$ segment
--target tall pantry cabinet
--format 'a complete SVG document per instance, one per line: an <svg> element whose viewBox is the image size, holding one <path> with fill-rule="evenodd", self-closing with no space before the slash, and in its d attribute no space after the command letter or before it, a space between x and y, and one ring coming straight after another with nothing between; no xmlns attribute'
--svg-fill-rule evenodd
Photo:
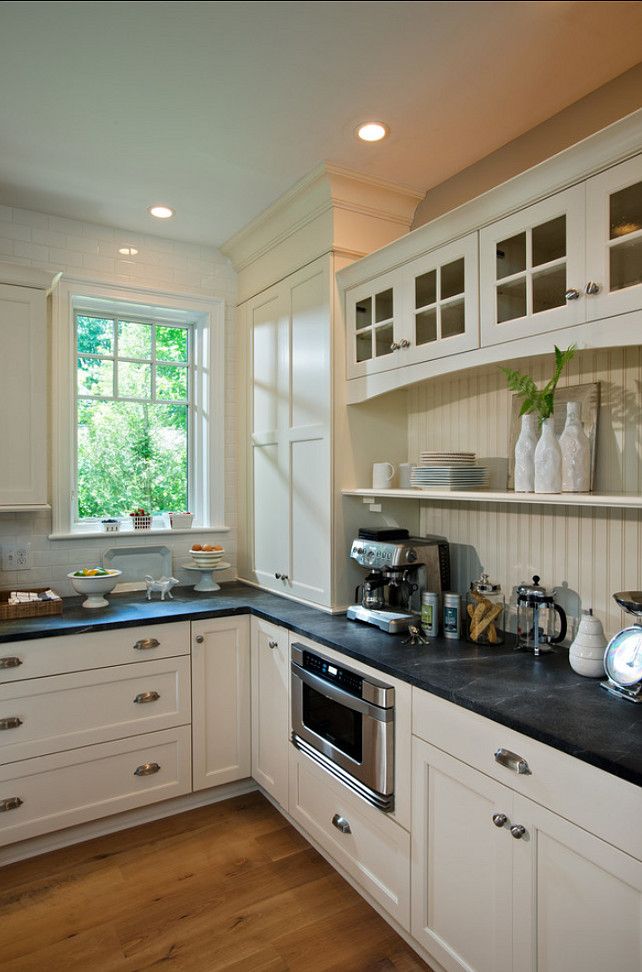
<svg viewBox="0 0 642 972"><path fill-rule="evenodd" d="M238 342L238 377L241 405L240 543L238 558L239 577L263 588L328 609L344 603L348 595L337 580L333 559L333 538L340 534L341 557L345 558L343 528L337 522L334 494L343 484L343 458L334 449L336 423L348 422L344 400L344 354L336 367L336 348L344 348L343 325L338 312L334 278L336 269L407 232L420 195L361 177L324 164L222 247L239 273Z"/></svg>

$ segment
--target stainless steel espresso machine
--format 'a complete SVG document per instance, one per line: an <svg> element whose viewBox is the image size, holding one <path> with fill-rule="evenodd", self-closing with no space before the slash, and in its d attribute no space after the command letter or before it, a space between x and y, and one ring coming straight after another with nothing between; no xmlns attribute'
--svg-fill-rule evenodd
<svg viewBox="0 0 642 972"><path fill-rule="evenodd" d="M421 610L421 594L427 590L440 593L450 589L450 571L448 541L438 537L410 537L407 530L359 531L359 536L353 541L350 556L369 572L355 594L356 603L348 608L347 618L372 624L389 633L405 632L410 624L419 623Z"/></svg>

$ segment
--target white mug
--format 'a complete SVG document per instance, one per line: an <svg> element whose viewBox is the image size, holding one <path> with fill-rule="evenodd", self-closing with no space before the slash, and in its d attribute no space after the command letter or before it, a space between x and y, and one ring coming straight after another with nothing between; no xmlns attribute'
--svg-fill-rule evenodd
<svg viewBox="0 0 642 972"><path fill-rule="evenodd" d="M411 476L414 466L412 463L401 463L398 468L399 488L404 489L409 489L411 486Z"/></svg>
<svg viewBox="0 0 642 972"><path fill-rule="evenodd" d="M390 462L379 462L373 464L373 489L385 489L389 488L395 473L395 468Z"/></svg>

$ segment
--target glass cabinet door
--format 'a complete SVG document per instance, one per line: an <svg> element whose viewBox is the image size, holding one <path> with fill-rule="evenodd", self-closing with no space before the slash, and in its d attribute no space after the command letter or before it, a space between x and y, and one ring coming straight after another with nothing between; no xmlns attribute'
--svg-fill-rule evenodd
<svg viewBox="0 0 642 972"><path fill-rule="evenodd" d="M585 320L584 267L584 188L581 184L480 230L481 329L483 345L496 344L580 323Z"/></svg>
<svg viewBox="0 0 642 972"><path fill-rule="evenodd" d="M403 298L412 302L404 318L408 317L410 332L403 350L403 362L407 364L471 350L478 347L477 233L472 233L462 239L438 248L412 262L406 269L406 284Z"/></svg>
<svg viewBox="0 0 642 972"><path fill-rule="evenodd" d="M587 279L586 284L587 314L590 321L642 308L642 156L637 156L589 180L587 184Z"/></svg>
<svg viewBox="0 0 642 972"><path fill-rule="evenodd" d="M401 363L394 352L399 351L398 336L399 295L393 274L387 274L366 285L360 286L346 293L346 308L348 355L348 377L354 377L396 367Z"/></svg>

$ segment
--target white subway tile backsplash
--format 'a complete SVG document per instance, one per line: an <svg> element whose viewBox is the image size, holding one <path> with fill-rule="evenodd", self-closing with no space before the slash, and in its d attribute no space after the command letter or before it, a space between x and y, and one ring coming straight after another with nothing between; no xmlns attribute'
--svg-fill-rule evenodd
<svg viewBox="0 0 642 972"><path fill-rule="evenodd" d="M13 213L12 218L14 223L44 229L48 228L49 224L49 216L41 213L17 208L13 208Z"/></svg>
<svg viewBox="0 0 642 972"><path fill-rule="evenodd" d="M31 228L27 226L19 225L12 222L4 221L0 221L0 238L13 240L30 241L31 237Z"/></svg>
<svg viewBox="0 0 642 972"><path fill-rule="evenodd" d="M30 242L16 240L14 243L14 254L18 257L24 257L37 262L46 263L49 256L48 247Z"/></svg>

